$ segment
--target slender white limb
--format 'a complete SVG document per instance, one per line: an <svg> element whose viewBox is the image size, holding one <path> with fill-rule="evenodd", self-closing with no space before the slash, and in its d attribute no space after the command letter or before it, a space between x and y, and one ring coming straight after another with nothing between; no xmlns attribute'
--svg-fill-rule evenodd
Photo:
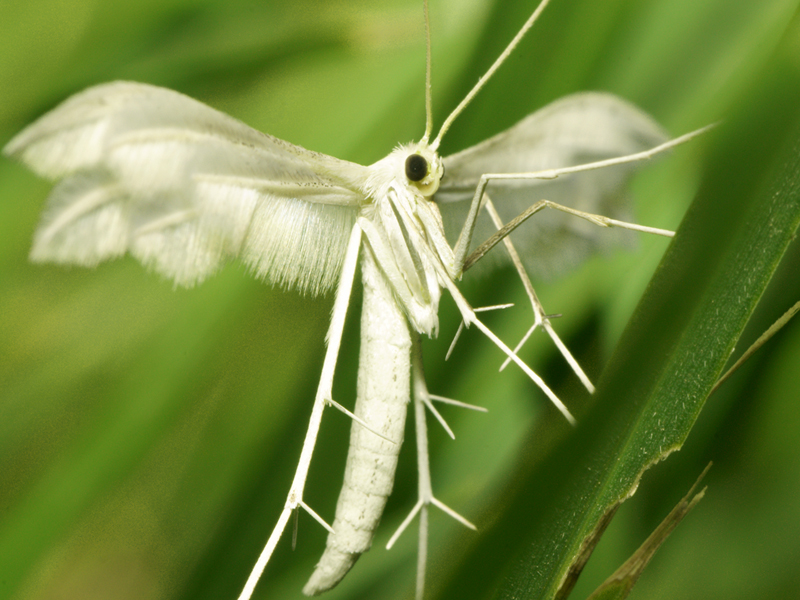
<svg viewBox="0 0 800 600"><path fill-rule="evenodd" d="M327 523L319 514L308 506L305 502L301 500L298 504L301 507L307 512L319 523L330 533L334 533L332 526Z"/></svg>
<svg viewBox="0 0 800 600"><path fill-rule="evenodd" d="M446 505L435 497L431 497L431 503L450 516L465 526L473 530L477 530L477 527L468 520L459 514L454 510Z"/></svg>
<svg viewBox="0 0 800 600"><path fill-rule="evenodd" d="M419 525L418 548L417 575L415 590L415 600L423 600L424 596L426 567L428 546L427 542L428 534L428 523L429 515L427 505L423 505L421 508Z"/></svg>
<svg viewBox="0 0 800 600"><path fill-rule="evenodd" d="M457 330L445 356L445 361L448 361L462 332L464 327L464 323L462 320ZM512 302L505 304L495 305L476 308L473 309L475 313L493 310L509 308L514 306Z"/></svg>
<svg viewBox="0 0 800 600"><path fill-rule="evenodd" d="M529 328L522 338L513 349L513 353L517 355L521 348L527 341L534 331L539 327L540 323L536 322L536 317L534 323L530 328ZM506 358L499 368L499 371L502 372L505 368L511 362L509 358Z"/></svg>
<svg viewBox="0 0 800 600"><path fill-rule="evenodd" d="M433 394L429 394L428 397L432 400L471 410L482 412L488 412L487 408L467 403L441 396Z"/></svg>
<svg viewBox="0 0 800 600"><path fill-rule="evenodd" d="M418 474L418 500L409 514L403 521L398 529L391 537L386 547L390 549L418 513L420 517L416 589L415 600L422 600L424 593L427 553L428 527L428 505L433 504L464 525L475 530L475 525L434 497L432 490L425 411L425 406L430 404L430 398L425 381L418 336L413 340L411 357L412 361L413 396L417 450Z"/></svg>
<svg viewBox="0 0 800 600"><path fill-rule="evenodd" d="M468 215L454 249L454 259L456 267L461 266L462 270L466 270L501 239L533 213L544 207L538 208L523 218L518 217L510 222L504 229L509 228L503 235L499 232L489 240L497 239L480 254L476 251L467 259L467 253L470 246L477 216L482 203L486 187L490 181L518 179L554 179L562 175L599 169L611 166L631 163L648 159L677 146L705 133L717 124L713 124L675 138L648 150L620 157L568 167L533 172L513 173L490 173L482 175L475 191ZM586 218L599 225L609 227L615 226L667 236L674 235L670 231L644 227L578 211L555 205L551 207Z"/></svg>
<svg viewBox="0 0 800 600"><path fill-rule="evenodd" d="M431 401L434 400L455 406L472 410L483 412L489 412L486 408L431 394L427 394L421 398L427 407L439 422L451 438L451 439L455 439L455 435L441 414L440 414Z"/></svg>
<svg viewBox="0 0 800 600"><path fill-rule="evenodd" d="M517 356L484 324L478 319L474 311L455 285L453 281L448 279L444 282L460 311L464 322L467 327L471 324L475 324L490 340L514 362L518 365L529 378L543 391L554 405L564 416L570 424L575 425L576 421L565 405L540 377Z"/></svg>
<svg viewBox="0 0 800 600"><path fill-rule="evenodd" d="M569 422L572 426L576 424L576 420L564 404L542 379L520 359L490 330L475 316L471 321L501 350L514 362L520 367L531 380L547 395L550 400Z"/></svg>
<svg viewBox="0 0 800 600"><path fill-rule="evenodd" d="M505 304L491 305L492 306L478 307L473 309L476 313L509 308L513 307L515 305L512 303L503 303Z"/></svg>
<svg viewBox="0 0 800 600"><path fill-rule="evenodd" d="M513 349L514 354L517 354L519 350L525 343L540 324L535 320L534 324L529 329L520 341ZM546 315L542 317L542 321L548 323L551 319L563 316L559 314L553 315ZM507 357L499 369L499 371L503 371L510 361ZM566 350L566 348L558 337L556 336L555 341L556 344L560 349L563 345ZM553 335L555 335L553 331Z"/></svg>
<svg viewBox="0 0 800 600"><path fill-rule="evenodd" d="M257 583L262 574L271 555L291 515L293 510L287 506L283 510L275 527L266 545L254 567L239 597L239 600L249 600L251 597Z"/></svg>
<svg viewBox="0 0 800 600"><path fill-rule="evenodd" d="M399 537L407 528L413 520L416 515L418 514L425 504L422 499L419 499L415 505L392 536L387 543L386 548L388 550L392 548Z"/></svg>
<svg viewBox="0 0 800 600"><path fill-rule="evenodd" d="M445 430L447 434L452 438L450 439L455 439L454 433L447 423L443 417L433 405L429 397L425 397L423 396L422 400L434 416L439 422Z"/></svg>
<svg viewBox="0 0 800 600"><path fill-rule="evenodd" d="M362 232L358 225L354 225L350 235L329 328L326 337L327 347L320 379L307 432L294 478L288 494L286 503L277 523L247 580L238 600L249 600L293 511L299 506L310 512L314 518L325 524L302 500L303 492L324 408L331 399L333 378L343 331L344 322L348 306L356 268Z"/></svg>
<svg viewBox="0 0 800 600"><path fill-rule="evenodd" d="M384 435L372 428L362 419L342 405L332 399L328 399L327 403L349 417L367 430L379 437L393 444L397 444L397 442Z"/></svg>
<svg viewBox="0 0 800 600"><path fill-rule="evenodd" d="M462 332L464 327L464 322L462 321L459 325L451 343L445 356L445 361L449 360L449 359Z"/></svg>
<svg viewBox="0 0 800 600"><path fill-rule="evenodd" d="M547 332L567 362L589 392L594 393L595 389L593 384L565 345L555 332L545 311L537 296L520 258L509 236L504 236L503 241L522 282L530 301L534 315L534 324L513 351L514 356L533 331L540 326ZM503 223L487 193L484 200L486 210L498 230L503 230ZM511 359L507 358L499 369L502 371Z"/></svg>
<svg viewBox="0 0 800 600"><path fill-rule="evenodd" d="M567 347L555 332L548 318L543 321L543 327L562 355L579 378L588 391L593 394L596 389L577 361L570 352Z"/></svg>
<svg viewBox="0 0 800 600"><path fill-rule="evenodd" d="M539 200L502 227L475 250L464 262L463 269L465 271L481 258L498 243L505 238L515 229L530 217L546 208L554 209L581 218L601 227L618 227L624 229L670 237L674 237L674 232L669 230L643 226L573 209L547 200ZM487 198L484 193L483 205L487 205Z"/></svg>

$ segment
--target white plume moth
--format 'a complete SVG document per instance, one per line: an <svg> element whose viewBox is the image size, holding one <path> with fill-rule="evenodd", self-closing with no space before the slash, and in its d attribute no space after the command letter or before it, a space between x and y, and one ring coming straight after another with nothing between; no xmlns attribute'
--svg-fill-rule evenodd
<svg viewBox="0 0 800 600"><path fill-rule="evenodd" d="M419 500L410 515L421 519L418 595L423 589L428 507L431 503L470 525L432 495L423 406L433 407L423 379L418 349L419 334L437 334L437 310L442 287L452 295L466 324L480 329L527 374L571 421L571 413L539 377L485 327L455 286L470 255L472 233L481 203L495 216L489 195L503 207L520 205L569 211L598 225L623 227L667 235L665 231L633 225L542 202L532 183L572 173L634 162L683 141L664 142L661 131L647 116L619 99L603 94L582 94L561 99L480 145L443 159L436 150L452 122L527 31L548 0L544 0L482 81L449 116L432 142L431 110L423 140L399 147L381 161L365 167L309 151L258 132L206 106L172 91L135 83L113 83L95 87L74 96L19 134L4 150L46 177L57 180L31 253L32 259L90 266L128 252L153 269L182 285L195 285L212 274L228 259L239 258L264 280L313 293L337 289L324 364L305 443L284 510L240 598L249 598L292 512L301 507L323 522L302 499L323 408L335 404L331 391L345 314L359 260L365 289L358 391L345 482L325 552L304 591L317 594L335 585L370 544L391 487L409 399L414 398L421 484ZM457 243L450 249L435 201L466 202L471 208ZM533 298L537 326L547 330L588 388L591 384L555 335L542 308ZM625 175L611 172L591 180L598 198L621 185ZM582 155L597 158L592 164L573 166Z"/></svg>

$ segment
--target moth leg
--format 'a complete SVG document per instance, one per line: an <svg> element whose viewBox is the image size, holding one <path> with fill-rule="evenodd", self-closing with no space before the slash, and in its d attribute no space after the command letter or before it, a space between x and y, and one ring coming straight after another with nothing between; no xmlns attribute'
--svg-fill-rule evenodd
<svg viewBox="0 0 800 600"><path fill-rule="evenodd" d="M569 410L538 374L537 374L527 365L499 338L484 324L480 321L472 308L451 279L445 279L444 283L460 312L465 326L468 327L473 324L488 338L508 357L523 370L523 371L539 388L572 425L576 425L576 421Z"/></svg>
<svg viewBox="0 0 800 600"><path fill-rule="evenodd" d="M470 529L476 530L476 526L433 496L431 481L425 406L430 404L431 396L427 390L422 363L419 335L416 335L412 343L411 361L412 365L413 396L417 450L418 474L418 500L412 510L389 540L386 546L389 550L418 513L420 518L419 526L417 577L415 589L415 600L422 600L424 595L428 542L428 506L433 504ZM463 405L468 408L481 409L470 405ZM458 405L464 404L454 401L449 401Z"/></svg>
<svg viewBox="0 0 800 600"><path fill-rule="evenodd" d="M457 342L465 326L465 322L461 321L457 330L445 356L446 362L450 358ZM476 313L513 307L513 303L506 303L508 304L495 305L475 308L473 309Z"/></svg>
<svg viewBox="0 0 800 600"><path fill-rule="evenodd" d="M506 235L503 241L530 300L534 316L534 323L522 339L512 351L515 355L534 330L540 326L548 334L564 358L589 392L594 393L595 389L593 384L563 342L557 335L550 322L550 318L538 298L528 275L510 237ZM488 194L485 197L485 209L499 231L503 229L503 224ZM510 360L508 357L501 366L499 370L503 370Z"/></svg>
<svg viewBox="0 0 800 600"><path fill-rule="evenodd" d="M610 218L578 210L546 200L539 200L506 224L499 227L498 231L484 242L465 259L463 268L464 272L473 265L498 243L503 240L515 229L533 215L546 208L554 209L581 218L601 227L614 227L669 237L675 236L673 231L639 225ZM484 207L488 204L488 196L484 194Z"/></svg>
<svg viewBox="0 0 800 600"><path fill-rule="evenodd" d="M427 395L422 395L421 398L424 404L439 422L451 439L456 439L452 430L446 422L444 418L435 407L432 401L436 401L480 412L488 412L487 408L462 402L448 398L428 393Z"/></svg>
<svg viewBox="0 0 800 600"><path fill-rule="evenodd" d="M458 275L470 267L482 254L476 256L477 250L467 257L479 210L484 204L483 199L489 181L536 179L555 179L562 175L599 169L646 160L684 143L708 131L717 125L712 124L668 141L650 149L632 154L585 164L525 173L488 173L481 176L475 191L467 218L454 248L454 269ZM609 227L615 226L662 235L672 235L672 232L653 228L645 227L571 209L557 205L551 207L586 218L599 225ZM499 231L492 239L497 238L492 245L496 244L507 232L502 236ZM506 225L510 230L519 225L515 220ZM541 209L541 207L529 214L525 218Z"/></svg>
<svg viewBox="0 0 800 600"><path fill-rule="evenodd" d="M351 231L334 304L329 330L326 336L327 346L320 379L306 435L297 468L285 504L278 521L248 578L238 600L249 600L278 542L292 513L300 506L331 532L332 528L304 503L302 497L324 408L332 399L332 384L347 310L353 285L362 233L360 227L356 224Z"/></svg>

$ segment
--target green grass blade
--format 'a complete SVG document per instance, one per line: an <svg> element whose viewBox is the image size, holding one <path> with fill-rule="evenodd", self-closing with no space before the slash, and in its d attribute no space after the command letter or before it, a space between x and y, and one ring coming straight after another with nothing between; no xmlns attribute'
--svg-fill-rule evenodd
<svg viewBox="0 0 800 600"><path fill-rule="evenodd" d="M682 446L698 417L709 392L732 353L739 338L796 231L800 218L800 73L791 58L790 44L784 43L753 90L758 90L742 101L735 115L714 136L712 156L700 191L630 323L600 383L594 407L544 463L519 469L527 472L502 520L482 539L447 591L446 597L487 597L496 587L495 598L551 598L556 596L583 544L610 511L635 491L643 471Z"/></svg>

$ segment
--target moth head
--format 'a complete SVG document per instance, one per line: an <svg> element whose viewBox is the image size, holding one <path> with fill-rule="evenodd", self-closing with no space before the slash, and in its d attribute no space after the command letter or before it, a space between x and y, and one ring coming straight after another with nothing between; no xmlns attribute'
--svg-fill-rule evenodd
<svg viewBox="0 0 800 600"><path fill-rule="evenodd" d="M410 149L405 159L404 168L405 177L409 184L415 187L426 197L431 197L437 191L444 172L444 168L442 160L434 150L422 145L416 148Z"/></svg>

